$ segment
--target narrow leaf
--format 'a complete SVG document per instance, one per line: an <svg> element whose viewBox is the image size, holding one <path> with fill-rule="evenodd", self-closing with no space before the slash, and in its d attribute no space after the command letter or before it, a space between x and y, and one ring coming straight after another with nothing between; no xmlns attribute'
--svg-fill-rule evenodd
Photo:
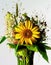
<svg viewBox="0 0 51 65"><path fill-rule="evenodd" d="M48 62L49 62L48 59L47 53L45 52L41 52L43 51L39 50L40 53L44 59Z"/></svg>
<svg viewBox="0 0 51 65"><path fill-rule="evenodd" d="M48 44L46 43L40 43L46 48L44 49L51 50L51 47L46 45Z"/></svg>
<svg viewBox="0 0 51 65"><path fill-rule="evenodd" d="M4 36L0 38L0 44L6 40L6 37Z"/></svg>
<svg viewBox="0 0 51 65"><path fill-rule="evenodd" d="M51 50L51 47L47 46L44 47L48 50Z"/></svg>
<svg viewBox="0 0 51 65"><path fill-rule="evenodd" d="M26 18L24 19L30 20L30 18L31 17L27 16L27 13L23 13L25 14L21 14Z"/></svg>
<svg viewBox="0 0 51 65"><path fill-rule="evenodd" d="M28 50L34 51L37 52L38 50L36 45L31 45L33 46L28 45L26 46Z"/></svg>
<svg viewBox="0 0 51 65"><path fill-rule="evenodd" d="M16 48L16 45L14 44L9 43L7 44L11 47L9 48Z"/></svg>
<svg viewBox="0 0 51 65"><path fill-rule="evenodd" d="M16 16L14 14L14 18L15 20L17 26L18 24L18 23L16 19Z"/></svg>
<svg viewBox="0 0 51 65"><path fill-rule="evenodd" d="M25 18L27 15L27 13L22 14Z"/></svg>
<svg viewBox="0 0 51 65"><path fill-rule="evenodd" d="M46 51L46 49L43 44L39 43L41 44L36 45L38 46L38 50L39 52L46 61L48 62L48 57Z"/></svg>
<svg viewBox="0 0 51 65"><path fill-rule="evenodd" d="M18 50L19 44L17 44L16 48L16 52Z"/></svg>
<svg viewBox="0 0 51 65"><path fill-rule="evenodd" d="M16 4L16 18L18 15L18 4Z"/></svg>

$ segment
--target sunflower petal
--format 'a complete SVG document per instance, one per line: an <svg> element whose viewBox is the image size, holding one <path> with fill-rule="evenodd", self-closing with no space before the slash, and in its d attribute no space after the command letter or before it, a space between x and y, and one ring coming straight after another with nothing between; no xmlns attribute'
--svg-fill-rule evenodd
<svg viewBox="0 0 51 65"><path fill-rule="evenodd" d="M28 29L30 29L31 22L29 20L28 23Z"/></svg>
<svg viewBox="0 0 51 65"><path fill-rule="evenodd" d="M15 32L21 32L21 29L16 27L15 28Z"/></svg>
<svg viewBox="0 0 51 65"><path fill-rule="evenodd" d="M34 30L33 34L40 34L40 32L35 32Z"/></svg>
<svg viewBox="0 0 51 65"><path fill-rule="evenodd" d="M33 25L31 22L30 30L31 28L32 30Z"/></svg>
<svg viewBox="0 0 51 65"><path fill-rule="evenodd" d="M15 37L15 39L20 39L21 37L21 35L20 34L16 34Z"/></svg>
<svg viewBox="0 0 51 65"><path fill-rule="evenodd" d="M28 25L28 21L25 21L25 26L27 29Z"/></svg>
<svg viewBox="0 0 51 65"><path fill-rule="evenodd" d="M36 42L37 40L33 37L31 37L32 42Z"/></svg>
<svg viewBox="0 0 51 65"><path fill-rule="evenodd" d="M28 44L28 39L26 38L24 38L25 43Z"/></svg>
<svg viewBox="0 0 51 65"><path fill-rule="evenodd" d="M24 41L24 39L25 38L21 37L19 43L22 45Z"/></svg>
<svg viewBox="0 0 51 65"><path fill-rule="evenodd" d="M39 37L41 36L33 34L33 37L37 38L41 38Z"/></svg>
<svg viewBox="0 0 51 65"><path fill-rule="evenodd" d="M36 26L31 30L34 31L37 29L40 29Z"/></svg>
<svg viewBox="0 0 51 65"><path fill-rule="evenodd" d="M38 31L40 29L38 28L33 31Z"/></svg>
<svg viewBox="0 0 51 65"><path fill-rule="evenodd" d="M17 26L22 30L25 28L22 26Z"/></svg>
<svg viewBox="0 0 51 65"><path fill-rule="evenodd" d="M25 27L23 23L21 22L20 22L18 27L21 29L25 29Z"/></svg>
<svg viewBox="0 0 51 65"><path fill-rule="evenodd" d="M32 43L31 39L28 39L29 44L32 45Z"/></svg>

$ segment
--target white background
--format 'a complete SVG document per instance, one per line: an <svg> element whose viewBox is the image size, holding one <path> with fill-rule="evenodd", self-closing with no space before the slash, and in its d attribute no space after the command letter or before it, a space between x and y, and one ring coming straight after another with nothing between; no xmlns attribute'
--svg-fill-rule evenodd
<svg viewBox="0 0 51 65"><path fill-rule="evenodd" d="M43 16L47 22L49 31L50 30L49 32L47 32L48 37L49 37L48 41L45 41L48 42L48 43L51 46L51 29L50 29L51 28L51 0L0 0L0 36L1 36L5 34L5 20L4 20L4 17L6 15L7 11L13 12L12 13L15 13L15 5L17 3L19 4L19 8L21 8L19 10L21 10L22 13L27 12L29 16L34 16L34 14L38 14L41 19L43 13ZM0 65L17 65L16 61L17 62L17 60L14 53L14 50L13 49L9 49L9 47L7 46L7 42L9 42L7 40L0 45ZM46 65L51 65L51 51L47 51L48 57L49 57L49 63L46 62L39 53L35 53L35 57L34 57L34 65L45 65L46 64ZM21 3L22 2L22 3ZM22 5L21 4L22 4Z"/></svg>

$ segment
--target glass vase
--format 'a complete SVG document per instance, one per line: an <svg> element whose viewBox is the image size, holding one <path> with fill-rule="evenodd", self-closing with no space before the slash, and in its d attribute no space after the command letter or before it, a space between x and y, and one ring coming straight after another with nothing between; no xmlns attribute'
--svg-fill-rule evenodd
<svg viewBox="0 0 51 65"><path fill-rule="evenodd" d="M22 49L18 50L16 54L17 54L17 57L18 65L33 65L33 58L34 52L27 49Z"/></svg>

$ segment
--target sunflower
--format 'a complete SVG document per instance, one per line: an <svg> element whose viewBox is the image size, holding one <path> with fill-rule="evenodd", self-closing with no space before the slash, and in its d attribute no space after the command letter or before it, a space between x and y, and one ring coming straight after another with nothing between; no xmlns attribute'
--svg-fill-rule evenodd
<svg viewBox="0 0 51 65"><path fill-rule="evenodd" d="M33 23L29 20L25 20L27 21L21 22L14 28L14 32L16 32L14 35L15 39L17 39L18 40L20 44L24 44L24 43L32 45L33 42L34 44L37 40L38 39L40 38L40 33L39 28L36 24L36 26L34 25L33 27Z"/></svg>

